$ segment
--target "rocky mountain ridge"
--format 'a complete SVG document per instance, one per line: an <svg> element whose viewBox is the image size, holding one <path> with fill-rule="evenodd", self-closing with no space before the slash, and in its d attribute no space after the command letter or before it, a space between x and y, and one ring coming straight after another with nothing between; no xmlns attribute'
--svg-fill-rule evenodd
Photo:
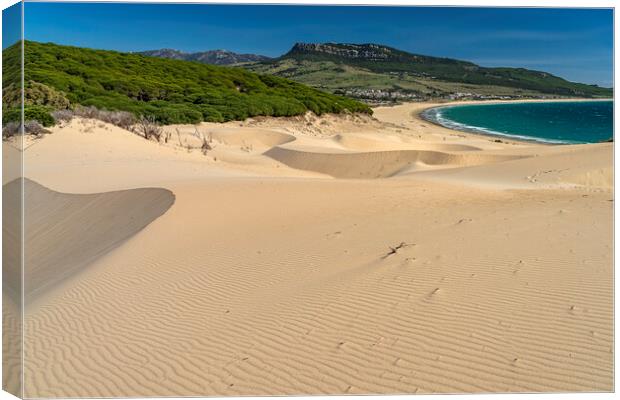
<svg viewBox="0 0 620 400"><path fill-rule="evenodd" d="M147 56L182 60L189 61L195 61L207 64L218 65L230 65L251 62L257 62L270 60L270 58L262 55L252 54L243 54L221 49L190 53L172 49L161 49L157 50L151 50L137 53Z"/></svg>

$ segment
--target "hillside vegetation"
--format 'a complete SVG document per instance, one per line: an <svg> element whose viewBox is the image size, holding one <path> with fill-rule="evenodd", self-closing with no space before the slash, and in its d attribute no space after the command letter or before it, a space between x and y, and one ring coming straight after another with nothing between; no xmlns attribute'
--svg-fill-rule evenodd
<svg viewBox="0 0 620 400"><path fill-rule="evenodd" d="M320 91L280 77L256 74L240 68L223 67L185 61L150 57L134 54L25 41L25 99L27 105L46 106L51 109L78 106L94 106L101 109L130 111L135 114L153 116L159 123L195 123L201 121L221 122L231 120L241 120L253 116L292 116L311 111L319 115L323 113L337 113L345 111L372 113L368 106L354 100ZM19 59L20 48L17 44L4 50L3 99L5 105L18 106L19 86L14 83L19 81L19 64L10 60Z"/></svg>
<svg viewBox="0 0 620 400"><path fill-rule="evenodd" d="M372 99L391 98L395 100L417 100L443 98L448 98L455 93L474 93L481 96L536 97L544 97L545 93L533 90L494 85L490 85L443 81L426 77L418 76L402 73L398 74L378 73L362 68L331 61L318 61L283 59L276 62L248 64L246 68L254 72L264 74L270 74L290 79L303 84L333 93L342 93L354 98Z"/></svg>
<svg viewBox="0 0 620 400"><path fill-rule="evenodd" d="M572 97L612 97L612 89L572 82L545 72L528 70L523 68L487 68L466 61L413 54L386 46L374 44L351 44L329 43L320 44L304 43L296 43L289 52L277 59L253 64L246 66L252 71L285 77L317 87L322 87L333 92L358 93L358 97L364 97L364 92L372 96L372 91L380 90L395 91L413 97L449 97L460 92L468 92L473 95L488 96L533 97L553 96Z"/></svg>

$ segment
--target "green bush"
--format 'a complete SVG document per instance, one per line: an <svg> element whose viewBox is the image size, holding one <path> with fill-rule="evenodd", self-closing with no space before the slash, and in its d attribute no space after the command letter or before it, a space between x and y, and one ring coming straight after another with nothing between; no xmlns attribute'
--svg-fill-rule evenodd
<svg viewBox="0 0 620 400"><path fill-rule="evenodd" d="M36 121L45 127L49 127L54 125L55 121L48 108L41 106L24 106L24 121ZM10 122L15 122L19 123L21 118L21 112L20 108L12 108L10 109L3 110L3 120L2 122L3 126Z"/></svg>
<svg viewBox="0 0 620 400"><path fill-rule="evenodd" d="M44 105L58 109L65 109L69 108L70 104L69 100L60 92L46 85L31 81L26 83L23 93L25 105ZM10 83L3 91L2 101L5 107L13 108L20 107L22 99L22 92L20 84Z"/></svg>

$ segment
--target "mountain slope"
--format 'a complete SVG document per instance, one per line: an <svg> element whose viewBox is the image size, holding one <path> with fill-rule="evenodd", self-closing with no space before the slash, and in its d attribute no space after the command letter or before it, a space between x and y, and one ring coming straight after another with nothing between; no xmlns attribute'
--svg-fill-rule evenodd
<svg viewBox="0 0 620 400"><path fill-rule="evenodd" d="M277 59L248 66L253 71L272 74L311 84L313 80L309 75L324 73L323 81L333 91L352 89L365 90L374 89L409 93L416 97L432 96L445 97L460 92L471 92L488 95L533 97L547 95L574 97L612 97L612 90L596 86L570 82L549 73L518 68L486 68L466 61L413 54L389 47L375 44L297 43L289 52Z"/></svg>
<svg viewBox="0 0 620 400"><path fill-rule="evenodd" d="M240 54L225 50L213 50L201 52L188 53L172 49L160 49L140 52L136 53L147 56L191 61L195 61L207 64L218 65L230 65L250 62L269 61L271 58L265 56L253 54Z"/></svg>
<svg viewBox="0 0 620 400"><path fill-rule="evenodd" d="M41 85L48 87L50 92L63 96L73 105L90 105L111 110L124 110L137 114L152 115L161 123L195 123L201 121L216 121L237 120L259 115L274 116L290 116L312 111L316 114L345 111L370 113L368 106L353 100L320 91L279 77L257 75L243 69L208 65L191 62L143 56L135 54L25 41L25 63L26 101L33 103L28 97L33 85L38 85L37 93L41 92ZM20 88L11 84L20 73L18 64L7 62L3 77L4 98ZM4 60L9 61L19 56L20 47L16 44L3 51Z"/></svg>

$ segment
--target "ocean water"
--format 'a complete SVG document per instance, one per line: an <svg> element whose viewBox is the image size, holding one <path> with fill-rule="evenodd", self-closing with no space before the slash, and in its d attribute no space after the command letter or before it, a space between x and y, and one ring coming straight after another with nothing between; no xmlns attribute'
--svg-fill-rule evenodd
<svg viewBox="0 0 620 400"><path fill-rule="evenodd" d="M426 119L444 126L448 128L471 132L544 142L561 144L590 143L605 141L613 137L613 101L551 102L512 103L464 105L439 107L427 110L421 115Z"/></svg>

